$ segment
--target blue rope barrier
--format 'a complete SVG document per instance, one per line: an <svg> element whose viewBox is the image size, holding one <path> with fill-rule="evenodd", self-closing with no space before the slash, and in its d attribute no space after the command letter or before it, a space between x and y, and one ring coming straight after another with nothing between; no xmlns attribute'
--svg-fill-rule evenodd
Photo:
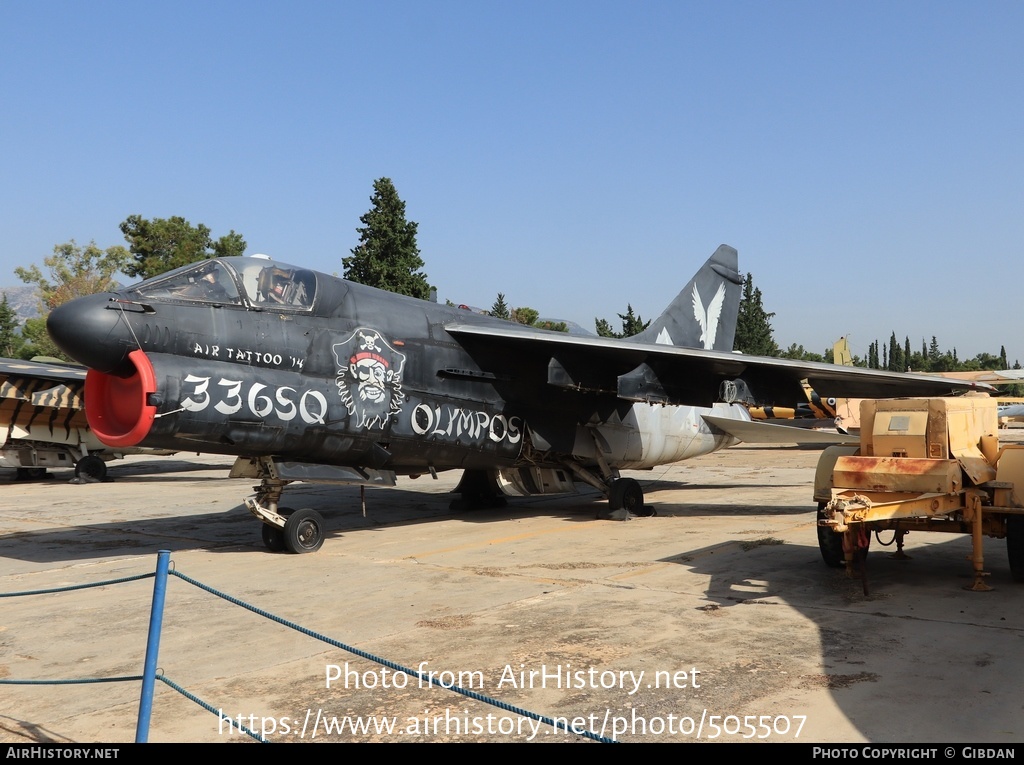
<svg viewBox="0 0 1024 765"><path fill-rule="evenodd" d="M148 573L93 583L74 585L70 585L62 587L6 593L0 593L0 598L16 597L34 595L57 593L120 584L154 577L156 573Z"/></svg>
<svg viewBox="0 0 1024 765"><path fill-rule="evenodd" d="M0 685L59 685L82 684L139 681L143 679L143 675L135 675L131 676L121 676L105 678L90 678L68 679L44 680L22 680L0 679Z"/></svg>
<svg viewBox="0 0 1024 765"><path fill-rule="evenodd" d="M234 727L261 743L270 743L267 739L230 718L214 707L162 675L157 675L156 679L167 685L189 700L215 715L221 720L227 722Z"/></svg>
<svg viewBox="0 0 1024 765"><path fill-rule="evenodd" d="M92 678L41 680L22 680L0 679L0 685L20 685L29 686L62 685L125 682L137 682L143 680L143 675L132 675L104 678ZM262 743L269 743L268 740L225 715L211 705L164 676L158 674L155 678L170 687L189 700L216 715L222 720L258 741Z"/></svg>

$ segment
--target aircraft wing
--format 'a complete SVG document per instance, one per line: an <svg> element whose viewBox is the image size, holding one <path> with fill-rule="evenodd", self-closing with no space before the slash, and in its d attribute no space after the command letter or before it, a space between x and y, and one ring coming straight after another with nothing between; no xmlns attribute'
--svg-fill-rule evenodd
<svg viewBox="0 0 1024 765"><path fill-rule="evenodd" d="M961 372L942 372L936 374L953 379L966 380L994 385L1003 385L1018 384L1024 381L1024 370L1018 369L1009 369L1005 370L985 370Z"/></svg>
<svg viewBox="0 0 1024 765"><path fill-rule="evenodd" d="M70 428L74 418L76 426L85 427L84 414L79 418L83 404L83 393L86 371L83 367L58 363L35 362L0 358L0 425L7 429L17 422L32 423L45 422L52 426L58 420L65 431Z"/></svg>
<svg viewBox="0 0 1024 765"><path fill-rule="evenodd" d="M0 450L9 456L4 460L10 462L9 450L17 451L20 445L28 445L35 450L34 444L49 443L62 445L78 444L81 434L88 429L83 409L83 394L86 370L81 367L56 363L34 362L0 358Z"/></svg>
<svg viewBox="0 0 1024 765"><path fill-rule="evenodd" d="M57 362L26 361L6 358L0 358L0 377L5 378L20 377L67 382L73 381L84 382L87 371L85 367Z"/></svg>
<svg viewBox="0 0 1024 765"><path fill-rule="evenodd" d="M459 322L444 327L474 358L485 372L504 382L505 394L514 397L517 386L528 388L542 382L567 389L617 394L622 399L659 403L704 406L723 400L718 387L725 381L742 380L758 404L790 403L804 397L801 380L806 380L822 397L877 398L916 396L940 396L969 390L995 392L988 384L940 377L721 352L655 343L638 343L627 340L578 336L523 327Z"/></svg>

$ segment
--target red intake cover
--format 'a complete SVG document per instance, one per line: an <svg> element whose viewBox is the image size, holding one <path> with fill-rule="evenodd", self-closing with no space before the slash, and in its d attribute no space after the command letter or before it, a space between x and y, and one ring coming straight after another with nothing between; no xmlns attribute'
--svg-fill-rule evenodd
<svg viewBox="0 0 1024 765"><path fill-rule="evenodd" d="M151 363L141 348L129 353L129 360L134 364L134 373L125 379L91 370L87 373L85 388L85 407L88 424L101 442L113 447L126 447L138 445L147 435L155 419L156 407L148 404L148 395L156 392L155 374Z"/></svg>

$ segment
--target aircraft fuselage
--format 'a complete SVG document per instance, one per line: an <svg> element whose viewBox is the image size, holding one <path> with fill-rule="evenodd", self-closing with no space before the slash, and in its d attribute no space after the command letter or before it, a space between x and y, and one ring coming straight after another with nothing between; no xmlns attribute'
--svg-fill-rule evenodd
<svg viewBox="0 0 1024 765"><path fill-rule="evenodd" d="M621 370L604 370L608 382L570 390L549 385L550 354L525 351L517 355L455 340L444 328L454 322L507 323L454 308L401 296L267 260L242 258L204 261L120 292L86 298L54 310L48 327L63 348L91 368L85 392L91 428L107 443L254 456L269 455L313 463L380 468L404 474L456 468L499 469L524 464L555 464L562 456L588 462L604 460L612 467L647 467L710 452L734 441L711 431L699 416L699 407L662 405L620 400L613 383ZM268 274L288 280L283 302L274 298Z"/></svg>

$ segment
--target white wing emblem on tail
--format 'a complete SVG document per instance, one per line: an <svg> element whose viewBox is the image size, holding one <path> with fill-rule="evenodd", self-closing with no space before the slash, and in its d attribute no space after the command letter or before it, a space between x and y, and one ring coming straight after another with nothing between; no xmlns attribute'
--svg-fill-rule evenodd
<svg viewBox="0 0 1024 765"><path fill-rule="evenodd" d="M694 284L692 299L695 318L701 328L700 340L705 350L713 349L716 337L725 295L725 283L719 285L718 289L706 310L702 303L696 284Z"/></svg>

